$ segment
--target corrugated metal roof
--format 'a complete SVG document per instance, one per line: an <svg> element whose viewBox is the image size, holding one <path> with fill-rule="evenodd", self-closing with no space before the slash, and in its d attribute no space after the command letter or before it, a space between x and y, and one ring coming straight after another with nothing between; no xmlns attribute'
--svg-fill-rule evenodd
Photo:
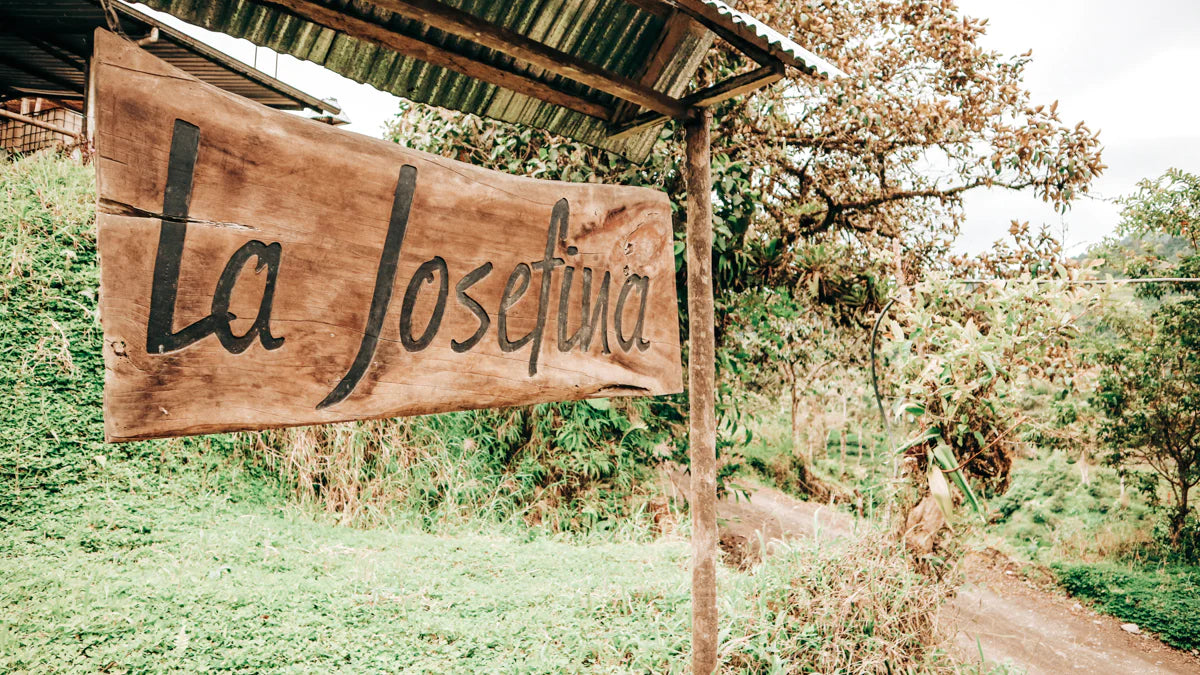
<svg viewBox="0 0 1200 675"><path fill-rule="evenodd" d="M734 26L741 26L761 43L787 53L799 64L803 64L806 70L830 78L843 77L847 75L834 65L807 50L791 39L746 13L734 9L721 0L700 0L705 4L715 9L722 15L728 17Z"/></svg>
<svg viewBox="0 0 1200 675"><path fill-rule="evenodd" d="M608 122L523 95L325 28L279 9L250 0L145 0L146 4L204 28L225 33L322 65L344 76L407 99L544 129L616 152L638 161L646 157L661 127L621 140L610 140ZM448 0L444 3L620 75L639 80L661 39L666 14L647 11L623 0ZM611 96L571 80L548 73L493 50L396 15L360 0L321 0L322 5L378 23L391 30L526 75L561 90L609 107L618 102ZM688 85L713 36L701 31L686 36L653 86L659 91L678 97Z"/></svg>
<svg viewBox="0 0 1200 675"><path fill-rule="evenodd" d="M11 96L25 94L44 95L48 97L79 97L83 95L86 62L90 55L91 36L95 28L108 26L101 6L90 0L0 0L0 90ZM124 5L116 4L122 30L131 37L142 38L153 28L160 29L159 39L144 46L147 50L175 66L213 85L272 107L284 109L311 109L336 113L338 108L292 87Z"/></svg>

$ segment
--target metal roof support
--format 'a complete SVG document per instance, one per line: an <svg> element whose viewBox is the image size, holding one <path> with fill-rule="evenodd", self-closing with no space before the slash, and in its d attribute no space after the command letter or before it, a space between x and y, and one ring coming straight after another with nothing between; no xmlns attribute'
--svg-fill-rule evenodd
<svg viewBox="0 0 1200 675"><path fill-rule="evenodd" d="M448 51L437 45L397 33L382 26L310 0L259 0L263 4L279 7L305 20L336 30L354 38L390 49L405 56L417 59L584 114L604 120L609 119L611 111L605 106L559 90L522 74L505 70L470 57Z"/></svg>
<svg viewBox="0 0 1200 675"><path fill-rule="evenodd" d="M715 326L712 269L712 193L710 132L713 113L708 109L695 109L685 123L685 161L684 172L687 196L686 250L687 254L688 358L689 413L690 507L692 526L692 675L711 675L717 668L718 620L716 601L716 556L718 537L716 510Z"/></svg>

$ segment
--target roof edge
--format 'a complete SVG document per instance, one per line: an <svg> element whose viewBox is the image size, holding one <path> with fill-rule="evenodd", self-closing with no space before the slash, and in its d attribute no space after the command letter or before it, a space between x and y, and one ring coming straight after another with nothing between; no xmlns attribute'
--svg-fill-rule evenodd
<svg viewBox="0 0 1200 675"><path fill-rule="evenodd" d="M159 30L160 35L201 57L250 79L307 108L336 115L342 112L341 108L300 90L241 61L231 55L214 48L153 17L138 10L121 1L113 4L116 10L133 19L147 24Z"/></svg>

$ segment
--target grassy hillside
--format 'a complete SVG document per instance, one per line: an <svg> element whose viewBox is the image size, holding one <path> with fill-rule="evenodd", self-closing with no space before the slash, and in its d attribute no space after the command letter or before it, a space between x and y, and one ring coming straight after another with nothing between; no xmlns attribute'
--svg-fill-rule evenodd
<svg viewBox="0 0 1200 675"><path fill-rule="evenodd" d="M512 453L497 428L490 439L473 426L474 444L437 442L464 420L433 417L424 431L383 446L369 428L346 425L288 435L232 436L114 445L102 443L102 369L91 169L49 155L0 163L0 385L10 394L0 412L0 672L120 672L229 670L243 672L683 672L689 643L688 547L678 535L642 543L623 524L649 518L631 499L605 503L605 480L616 486L654 437L614 448L584 436L567 445L549 429ZM721 569L722 652L726 672L939 672L957 668L942 650L933 615L949 588L910 573L902 554L876 532L846 546L809 546L783 552L747 573ZM338 484L354 491L388 488L397 509L350 521L373 529L345 527L345 508L330 516L327 502L308 501L286 464L301 456L327 463L333 451L357 456ZM489 476L483 488L463 462L472 452L545 482L525 484ZM618 414L580 409L541 416L561 426L565 415L579 414L589 430L626 424ZM502 502L511 520L457 518L456 537L445 536L450 515ZM541 524L551 517L591 522L587 535ZM553 497L550 511L511 497L518 489ZM602 479L578 490L580 471ZM472 502L471 489L490 497ZM527 410L506 418L529 420ZM646 433L627 429L622 438Z"/></svg>

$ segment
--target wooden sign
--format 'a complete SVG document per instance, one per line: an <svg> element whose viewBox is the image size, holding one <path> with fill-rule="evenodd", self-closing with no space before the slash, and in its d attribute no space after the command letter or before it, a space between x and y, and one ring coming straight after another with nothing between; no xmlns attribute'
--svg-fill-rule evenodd
<svg viewBox="0 0 1200 675"><path fill-rule="evenodd" d="M93 65L102 323L104 332L106 437L112 441L298 425L585 398L675 393L682 389L670 205L666 194L644 188L551 182L511 176L397 146L269 109L196 80L116 36L98 30Z"/></svg>

